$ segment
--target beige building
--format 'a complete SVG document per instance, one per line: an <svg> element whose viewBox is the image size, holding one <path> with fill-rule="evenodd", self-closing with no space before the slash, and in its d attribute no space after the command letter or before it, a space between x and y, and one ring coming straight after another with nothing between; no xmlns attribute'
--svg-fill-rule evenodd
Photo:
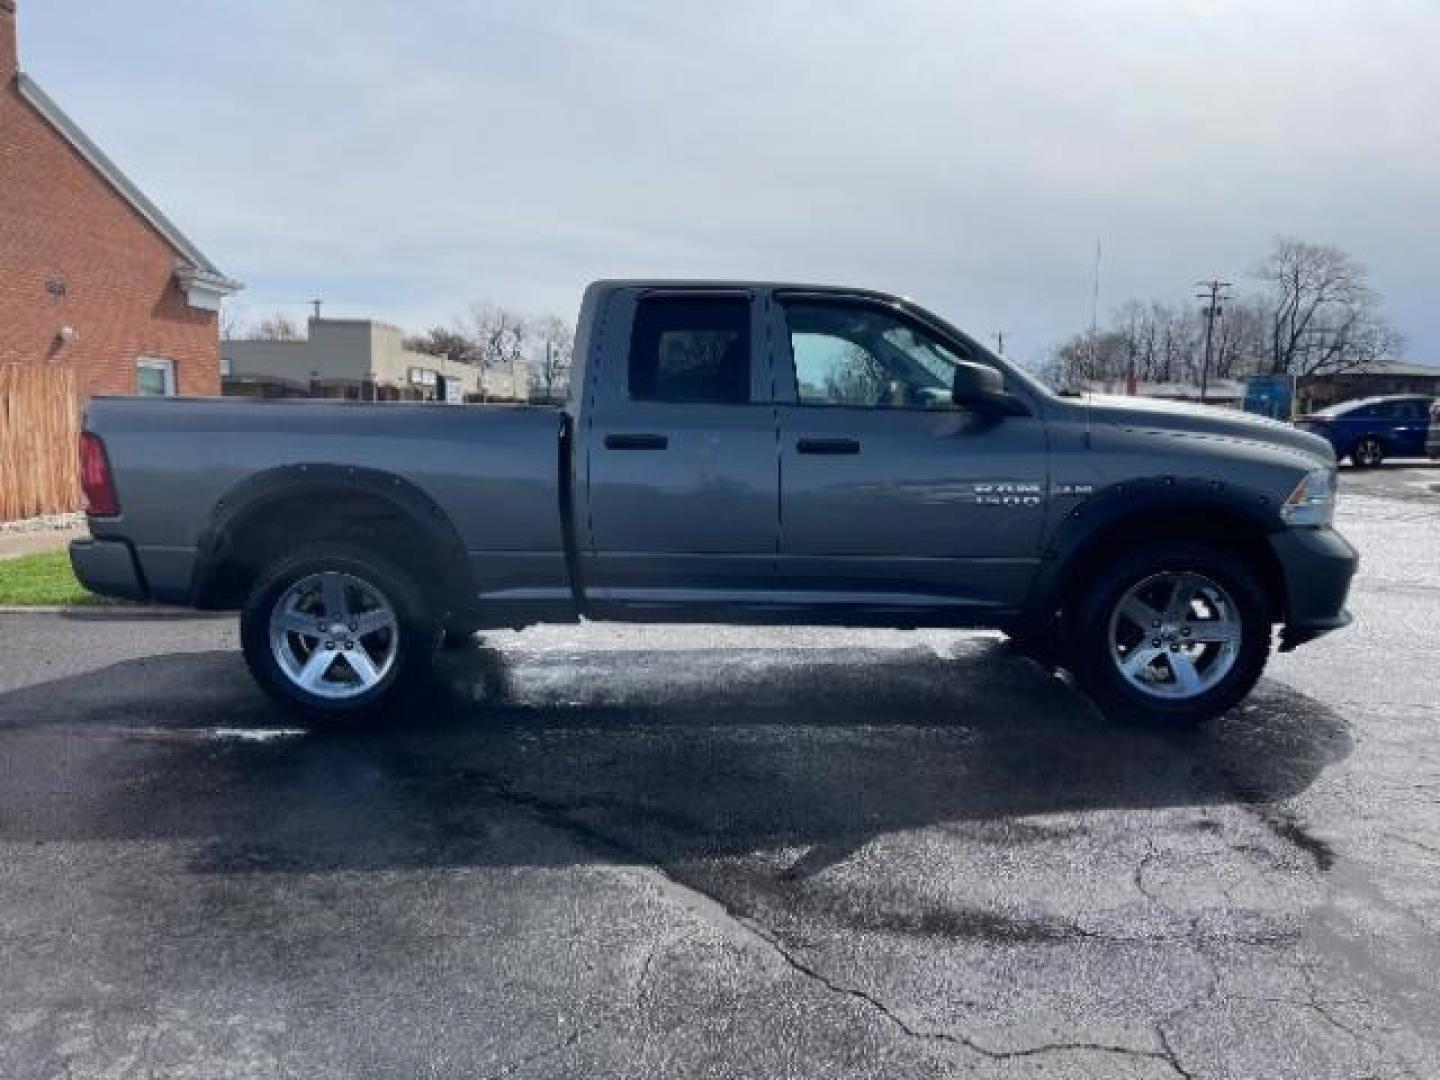
<svg viewBox="0 0 1440 1080"><path fill-rule="evenodd" d="M524 365L485 372L483 392L478 368L405 348L400 328L375 320L310 318L307 339L295 341L224 340L221 344L223 386L226 395L275 397L294 396L328 397L364 400L427 400L432 401L527 400L528 374Z"/></svg>

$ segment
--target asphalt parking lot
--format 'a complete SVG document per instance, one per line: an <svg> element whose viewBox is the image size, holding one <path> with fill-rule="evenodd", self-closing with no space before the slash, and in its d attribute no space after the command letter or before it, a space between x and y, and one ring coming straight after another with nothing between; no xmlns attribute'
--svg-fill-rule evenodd
<svg viewBox="0 0 1440 1080"><path fill-rule="evenodd" d="M232 621L0 614L0 1077L917 1076L1234 1078L1435 1077L1440 1057L1440 467L1394 466L1342 476L1341 528L1363 551L1351 629L1276 659L1252 700L1198 733L1110 725L1072 689L988 634L585 626L496 635L445 658L435 695L393 726L340 736L311 732L263 700L243 670Z"/></svg>

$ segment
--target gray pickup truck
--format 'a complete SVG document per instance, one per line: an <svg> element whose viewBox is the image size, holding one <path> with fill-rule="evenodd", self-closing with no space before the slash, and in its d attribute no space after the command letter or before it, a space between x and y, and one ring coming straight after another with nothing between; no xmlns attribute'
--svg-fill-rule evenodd
<svg viewBox="0 0 1440 1080"><path fill-rule="evenodd" d="M1058 396L941 319L903 299L867 290L741 282L604 281L588 288L579 317L570 398L563 408L100 398L89 403L80 449L91 535L70 549L79 580L104 595L240 612L244 656L258 681L281 701L324 715L372 709L420 681L445 635L582 618L625 621L998 627L1073 675L1105 709L1183 722L1212 716L1239 701L1261 675L1275 636L1288 649L1348 623L1344 603L1358 556L1334 530L1335 455L1324 439L1242 414L1121 398Z"/></svg>

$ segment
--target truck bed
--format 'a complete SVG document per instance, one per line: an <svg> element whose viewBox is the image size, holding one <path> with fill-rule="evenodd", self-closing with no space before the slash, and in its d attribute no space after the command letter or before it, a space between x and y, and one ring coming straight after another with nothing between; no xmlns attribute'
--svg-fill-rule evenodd
<svg viewBox="0 0 1440 1080"><path fill-rule="evenodd" d="M497 591L562 588L566 582L560 499L562 411L549 406L366 403L320 400L270 401L247 399L97 398L87 405L86 427L105 440L123 516L91 521L95 538L122 537L132 546L147 592L156 600L191 602L197 558L229 506L240 500L262 497L267 484L292 485L301 473L391 476L443 511L477 572L483 565L486 586Z"/></svg>

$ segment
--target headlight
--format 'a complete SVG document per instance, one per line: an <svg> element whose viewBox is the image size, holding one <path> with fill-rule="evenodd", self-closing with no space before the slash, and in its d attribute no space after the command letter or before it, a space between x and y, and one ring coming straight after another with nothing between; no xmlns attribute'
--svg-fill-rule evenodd
<svg viewBox="0 0 1440 1080"><path fill-rule="evenodd" d="M1331 523L1334 515L1337 491L1337 474L1335 468L1313 470L1303 478L1286 501L1280 513L1287 524L1301 526L1323 526Z"/></svg>

